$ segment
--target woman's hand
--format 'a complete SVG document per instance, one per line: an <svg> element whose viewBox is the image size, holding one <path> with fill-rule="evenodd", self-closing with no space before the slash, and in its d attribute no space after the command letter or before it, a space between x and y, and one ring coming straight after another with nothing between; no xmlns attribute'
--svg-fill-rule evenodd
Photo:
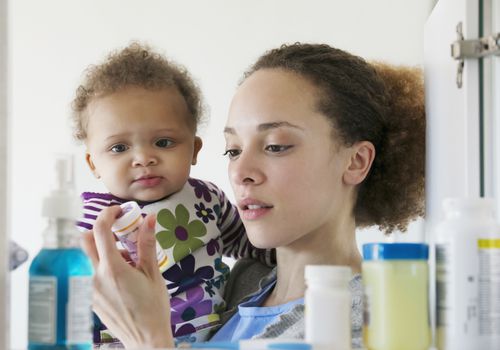
<svg viewBox="0 0 500 350"><path fill-rule="evenodd" d="M170 307L169 298L164 281L159 271L156 258L156 241L154 235L155 215L148 215L138 231L138 261L135 267L125 261L117 248L111 226L120 212L119 206L113 206L105 209L100 213L95 223L93 231L85 232L83 240L83 248L92 261L95 270L94 281L94 299L93 304L94 310L111 332L120 339L126 348L146 348L173 347L173 339L170 326Z"/></svg>

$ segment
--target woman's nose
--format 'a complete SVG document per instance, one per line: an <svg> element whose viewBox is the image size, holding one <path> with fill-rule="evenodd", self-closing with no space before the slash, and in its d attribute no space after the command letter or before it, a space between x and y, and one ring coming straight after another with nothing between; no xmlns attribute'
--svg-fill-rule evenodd
<svg viewBox="0 0 500 350"><path fill-rule="evenodd" d="M140 149L135 151L133 162L133 166L135 167L144 166L152 166L157 164L158 160L154 152L146 149Z"/></svg>
<svg viewBox="0 0 500 350"><path fill-rule="evenodd" d="M258 185L264 181L265 176L260 165L258 160L254 157L248 155L244 155L242 151L238 159L231 161L229 165L229 175L232 182L237 185Z"/></svg>

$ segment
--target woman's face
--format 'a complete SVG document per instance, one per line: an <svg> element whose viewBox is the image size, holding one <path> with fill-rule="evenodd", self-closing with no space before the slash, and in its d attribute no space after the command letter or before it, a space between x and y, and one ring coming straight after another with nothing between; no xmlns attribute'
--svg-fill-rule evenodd
<svg viewBox="0 0 500 350"><path fill-rule="evenodd" d="M335 139L331 124L316 108L317 89L308 81L296 74L278 69L262 69L249 76L239 88L232 102L225 131L226 151L229 158L229 175L237 203L239 212L251 241L256 247L267 248L307 244L316 235L316 242L326 236L337 223L352 212L347 188L342 179L349 162L349 153Z"/></svg>

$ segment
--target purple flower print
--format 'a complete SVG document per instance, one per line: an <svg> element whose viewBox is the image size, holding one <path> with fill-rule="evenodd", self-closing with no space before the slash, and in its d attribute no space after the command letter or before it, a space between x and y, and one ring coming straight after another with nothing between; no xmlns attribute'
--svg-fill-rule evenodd
<svg viewBox="0 0 500 350"><path fill-rule="evenodd" d="M200 218L201 218L204 223L208 223L211 220L215 220L215 216L213 215L214 211L210 208L206 208L204 204L205 203L200 202L199 204L195 204L194 206L196 210L196 215Z"/></svg>
<svg viewBox="0 0 500 350"><path fill-rule="evenodd" d="M177 294L193 286L201 283L214 277L214 269L209 266L203 266L195 271L195 259L192 255L188 255L177 264L174 265L162 274L165 279L172 282L167 284L167 288L170 289L178 288L175 293Z"/></svg>
<svg viewBox="0 0 500 350"><path fill-rule="evenodd" d="M195 194L197 198L201 198L203 197L205 201L210 202L212 198L211 192L209 188L201 181L194 179L190 178L189 180L188 178L188 182L194 189Z"/></svg>
<svg viewBox="0 0 500 350"><path fill-rule="evenodd" d="M218 241L214 239L211 239L207 244L206 246L207 252L209 256L213 256L216 253L220 251L220 246Z"/></svg>
<svg viewBox="0 0 500 350"><path fill-rule="evenodd" d="M186 291L186 298L184 299L180 297L173 297L171 300L171 320L173 324L180 324L195 319L199 317L208 315L212 313L212 300L203 300L204 294L203 289L200 285Z"/></svg>
<svg viewBox="0 0 500 350"><path fill-rule="evenodd" d="M174 338L179 338L177 337L188 335L186 334L191 334L196 332L196 328L193 325L189 323L183 325L178 329L176 330L175 324L172 322L171 329L172 329L172 333Z"/></svg>

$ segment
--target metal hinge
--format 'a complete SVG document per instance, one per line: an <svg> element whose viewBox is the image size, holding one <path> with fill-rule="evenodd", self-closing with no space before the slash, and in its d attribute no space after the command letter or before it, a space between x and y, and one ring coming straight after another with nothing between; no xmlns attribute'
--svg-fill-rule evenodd
<svg viewBox="0 0 500 350"><path fill-rule="evenodd" d="M457 72L457 77L456 81L458 88L462 88L462 77L465 59L469 59L480 58L493 55L500 56L500 33L495 34L477 39L471 39L465 40L462 31L462 22L459 22L456 28L458 40L451 44L451 55L454 59L459 60Z"/></svg>

